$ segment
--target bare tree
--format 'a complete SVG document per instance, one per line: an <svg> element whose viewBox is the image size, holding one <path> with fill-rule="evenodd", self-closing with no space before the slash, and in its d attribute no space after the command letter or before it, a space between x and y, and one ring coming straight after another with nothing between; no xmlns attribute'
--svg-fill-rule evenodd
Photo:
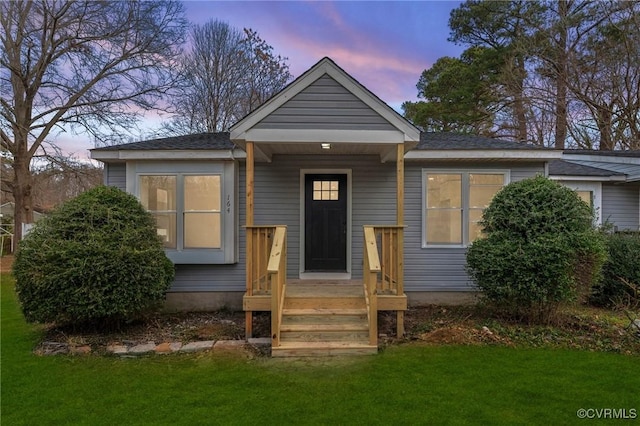
<svg viewBox="0 0 640 426"><path fill-rule="evenodd" d="M56 132L69 128L76 128L100 140L115 130L133 126L141 111L153 108L163 95L175 85L171 70L175 65L186 28L182 4L177 1L98 1L41 0L0 2L0 12L2 53L0 59L1 108L0 133L2 149L10 154L14 176L10 184L16 204L17 237L21 237L21 223L32 221L33 201L31 167L32 160L51 141Z"/></svg>
<svg viewBox="0 0 640 426"><path fill-rule="evenodd" d="M90 163L61 154L48 157L48 161L40 163L32 168L33 184L33 197L34 207L42 211L48 211L65 201L71 199L92 188L101 184L103 179L103 168Z"/></svg>
<svg viewBox="0 0 640 426"><path fill-rule="evenodd" d="M591 119L584 122L583 137L588 140L584 144L597 145L601 150L623 149L640 149L640 4L633 2L615 3L615 12L608 15L606 21L580 45L580 53L571 65L570 83L569 87L572 93L584 106L589 113Z"/></svg>
<svg viewBox="0 0 640 426"><path fill-rule="evenodd" d="M241 31L224 22L216 20L192 27L191 35L191 50L184 55L181 68L183 79L180 93L169 100L175 113L174 118L164 126L164 134L178 134L225 131L233 124L283 88L291 78L285 58L274 55L273 48L260 38L255 31L248 29Z"/></svg>

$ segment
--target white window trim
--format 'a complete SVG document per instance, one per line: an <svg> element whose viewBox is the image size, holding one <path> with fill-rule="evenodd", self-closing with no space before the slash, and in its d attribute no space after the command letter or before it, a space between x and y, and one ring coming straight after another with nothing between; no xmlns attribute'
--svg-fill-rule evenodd
<svg viewBox="0 0 640 426"><path fill-rule="evenodd" d="M602 182L593 182L570 180L558 180L557 182L566 187L576 191L591 191L593 194L593 207L595 214L594 224L598 226L602 224Z"/></svg>
<svg viewBox="0 0 640 426"><path fill-rule="evenodd" d="M421 212L421 220L422 248L438 248L457 249L469 247L468 235L469 195L468 174L502 174L504 177L504 186L508 185L511 181L511 170L507 169L465 169L443 168L422 168L422 185L421 189L422 193ZM428 244L426 239L427 231L426 217L427 205L427 192L426 194L427 182L426 177L428 173L449 174L459 174L463 175L462 193L462 210L463 214L462 229L462 244ZM467 175L466 180L464 175Z"/></svg>
<svg viewBox="0 0 640 426"><path fill-rule="evenodd" d="M165 248L166 256L175 264L230 264L237 263L239 251L238 236L238 218L237 177L238 169L235 162L230 161L186 162L141 161L137 162L127 162L126 170L127 191L140 199L139 176L144 175L219 175L221 179L221 248L180 248L182 244L179 241L177 249ZM178 227L180 227L180 219L183 213L182 196L184 189L178 184L176 189L178 193L177 215Z"/></svg>

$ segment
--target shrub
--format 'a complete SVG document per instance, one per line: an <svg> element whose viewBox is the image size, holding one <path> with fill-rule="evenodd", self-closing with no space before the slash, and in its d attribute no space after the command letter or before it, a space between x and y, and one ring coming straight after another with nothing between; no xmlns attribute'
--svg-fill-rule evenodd
<svg viewBox="0 0 640 426"><path fill-rule="evenodd" d="M485 236L472 244L467 251L467 270L488 301L505 313L533 322L551 322L559 304L577 299L579 295L587 293L596 281L606 254L601 236L593 227L593 211L573 191L543 177L537 177L509 184L501 190L484 211L482 223Z"/></svg>
<svg viewBox="0 0 640 426"><path fill-rule="evenodd" d="M104 326L133 318L163 301L165 293L174 277L174 268L170 260L165 256L162 244L156 233L154 219L133 196L112 187L101 186L86 192L62 205L35 225L31 232L21 241L14 265L17 292L25 318L31 322L55 322L59 324L91 323Z"/></svg>
<svg viewBox="0 0 640 426"><path fill-rule="evenodd" d="M592 303L600 306L634 308L640 308L640 232L634 232L609 234L606 238L609 255L603 267L602 280L595 288L591 299Z"/></svg>

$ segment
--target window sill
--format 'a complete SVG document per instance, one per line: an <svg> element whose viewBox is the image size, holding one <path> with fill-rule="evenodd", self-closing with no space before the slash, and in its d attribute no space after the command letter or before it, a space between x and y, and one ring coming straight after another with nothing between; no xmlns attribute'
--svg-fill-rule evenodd
<svg viewBox="0 0 640 426"><path fill-rule="evenodd" d="M423 244L421 248L424 249L466 249L471 244L463 245L459 245L461 244L455 245L435 244L425 245Z"/></svg>
<svg viewBox="0 0 640 426"><path fill-rule="evenodd" d="M190 250L165 250L165 253L170 260L175 264L233 264L237 262L233 256L228 256L224 250L220 249L192 249Z"/></svg>

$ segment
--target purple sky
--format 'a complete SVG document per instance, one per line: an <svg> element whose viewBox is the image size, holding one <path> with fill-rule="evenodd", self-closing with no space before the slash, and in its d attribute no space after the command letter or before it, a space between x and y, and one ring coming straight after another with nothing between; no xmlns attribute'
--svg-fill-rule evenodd
<svg viewBox="0 0 640 426"><path fill-rule="evenodd" d="M253 29L269 44L274 47L274 52L288 58L291 72L296 78L324 56L332 58L335 62L391 106L397 110L404 101L416 99L417 90L415 86L422 71L430 66L441 56L458 56L463 49L447 41L449 33L448 24L449 12L461 2L447 1L410 1L403 2L381 1L338 2L322 1L317 2L279 1L245 2L186 1L185 5L188 17L192 22L201 24L211 19L218 19L240 29L247 27Z"/></svg>
<svg viewBox="0 0 640 426"><path fill-rule="evenodd" d="M274 48L274 53L287 57L291 72L296 78L326 55L398 112L403 101L416 100L417 90L415 86L421 73L442 56L459 56L463 49L446 40L449 36L448 21L450 11L460 5L460 1L316 1L185 1L185 7L188 19L192 22L200 24L217 19L239 29L250 28L258 32L259 36ZM87 157L92 144L82 136L71 138L70 133L63 133L57 142L65 151L82 158ZM161 118L149 113L141 127L150 129L159 126Z"/></svg>

